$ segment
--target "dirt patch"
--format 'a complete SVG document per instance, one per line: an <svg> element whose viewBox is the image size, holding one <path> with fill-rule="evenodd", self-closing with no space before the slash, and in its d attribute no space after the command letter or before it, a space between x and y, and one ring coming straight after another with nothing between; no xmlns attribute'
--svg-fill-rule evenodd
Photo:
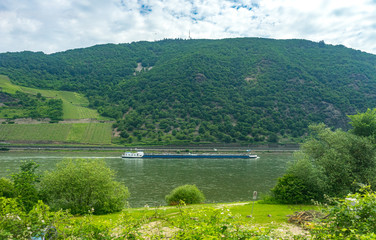
<svg viewBox="0 0 376 240"><path fill-rule="evenodd" d="M310 235L308 231L299 226L291 224L283 224L278 228L273 231L273 236L277 239L297 239L297 237L301 237L304 239Z"/></svg>
<svg viewBox="0 0 376 240"><path fill-rule="evenodd" d="M65 119L67 120L59 121L59 123L105 123L103 122L109 123L113 123L116 121L103 121L95 119Z"/></svg>
<svg viewBox="0 0 376 240"><path fill-rule="evenodd" d="M118 128L114 128L116 129L113 129L112 133L113 137L120 137L120 135L121 131L118 131Z"/></svg>
<svg viewBox="0 0 376 240"><path fill-rule="evenodd" d="M314 220L319 219L323 219L327 217L327 216L320 212L315 211L313 210L309 210L311 211L306 211L296 212L292 215L287 216L289 217L288 222L300 225L303 225L307 223L307 222L311 222Z"/></svg>
<svg viewBox="0 0 376 240"><path fill-rule="evenodd" d="M137 63L137 67L135 69L134 75L136 75L136 72L141 72L142 70L149 71L154 67L144 67L143 68L142 63Z"/></svg>
<svg viewBox="0 0 376 240"><path fill-rule="evenodd" d="M164 226L167 224L162 221L155 221L144 225L141 227L141 231L143 239L156 239L156 235L157 236L161 237L161 239L169 239L173 237L174 235L178 230L177 228L173 227L168 227Z"/></svg>

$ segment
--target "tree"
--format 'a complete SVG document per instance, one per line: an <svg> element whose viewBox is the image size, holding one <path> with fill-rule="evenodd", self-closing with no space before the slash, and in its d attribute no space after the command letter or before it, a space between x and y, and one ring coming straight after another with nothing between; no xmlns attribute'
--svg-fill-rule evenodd
<svg viewBox="0 0 376 240"><path fill-rule="evenodd" d="M38 202L39 198L39 193L36 185L40 180L40 176L36 173L36 169L37 169L39 165L33 161L29 161L23 163L20 167L21 172L11 175L13 181L14 189L14 193L19 203L24 207L27 212L31 210L34 205Z"/></svg>
<svg viewBox="0 0 376 240"><path fill-rule="evenodd" d="M337 197L342 197L349 193L357 191L362 184L375 186L376 182L376 178L374 173L376 170L376 147L368 137L355 135L353 131L347 132L338 129L333 131L328 128L323 124L309 126L312 131L311 138L302 145L300 153L296 155L296 159L289 167L286 174L294 177L285 178L283 184L286 185L295 186L298 178L311 194L312 193L316 200L322 200L324 194ZM277 184L276 188L283 188L281 181ZM275 198L282 198L277 191L275 193ZM296 197L301 197L299 190Z"/></svg>
<svg viewBox="0 0 376 240"><path fill-rule="evenodd" d="M88 159L78 159L70 160L64 160L58 164L56 170L45 173L40 184L43 192L43 196L47 203L53 210L64 209L70 209L72 214L84 214L92 210L94 214L102 214L115 212L123 209L129 196L128 189L122 184L114 180L115 173L103 161Z"/></svg>
<svg viewBox="0 0 376 240"><path fill-rule="evenodd" d="M365 113L359 113L355 115L352 115L348 116L351 120L350 124L351 124L353 128L351 131L352 132L357 135L366 137L370 136L374 138L375 140L376 134L376 108L372 110L368 108Z"/></svg>

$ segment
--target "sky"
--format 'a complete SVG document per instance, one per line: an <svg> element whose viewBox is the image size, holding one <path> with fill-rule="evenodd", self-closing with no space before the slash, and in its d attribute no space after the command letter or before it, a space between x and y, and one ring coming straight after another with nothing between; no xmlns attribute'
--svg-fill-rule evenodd
<svg viewBox="0 0 376 240"><path fill-rule="evenodd" d="M155 41L167 38L217 39L245 37L257 37L279 39L305 39L317 42L323 40L326 44L341 45L370 53L376 54L376 0L239 0L0 0L0 52L33 51L42 51L46 53L51 53L108 43L129 43L137 41Z"/></svg>

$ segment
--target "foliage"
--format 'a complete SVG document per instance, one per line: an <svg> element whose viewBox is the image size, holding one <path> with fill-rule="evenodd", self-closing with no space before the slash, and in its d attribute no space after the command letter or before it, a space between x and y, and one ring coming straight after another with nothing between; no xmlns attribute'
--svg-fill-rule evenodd
<svg viewBox="0 0 376 240"><path fill-rule="evenodd" d="M30 211L33 207L39 200L39 193L36 185L40 180L40 175L36 174L36 170L39 165L33 161L28 161L23 163L20 167L20 172L11 175L13 183L14 189L14 193L18 202L19 202L20 206L24 207L26 212Z"/></svg>
<svg viewBox="0 0 376 240"><path fill-rule="evenodd" d="M46 239L166 239L200 239L204 236L209 239L290 239L290 235L281 235L281 229L276 229L276 224L269 224L275 221L279 224L286 222L286 215L292 213L294 207L285 205L272 205L256 204L253 218L246 217L250 212L250 204L225 207L216 205L206 206L194 205L151 209L147 208L137 209L127 209L117 214L94 216L90 210L85 216L73 217L66 211L51 212L48 206L39 201L30 212L26 213L15 199L0 198L0 239L27 239L45 236L47 231L55 237ZM309 209L313 206L303 206L304 209Z"/></svg>
<svg viewBox="0 0 376 240"><path fill-rule="evenodd" d="M367 109L367 111L363 113L357 113L359 114L348 116L351 120L350 124L351 124L353 128L352 128L351 132L358 136L371 137L372 137L374 141L376 138L376 108L372 110L371 109Z"/></svg>
<svg viewBox="0 0 376 240"><path fill-rule="evenodd" d="M62 100L58 99L47 99L44 97L35 96L19 91L14 94L4 93L0 90L0 100L3 104L2 108L1 106L2 117L7 118L35 118L33 119L42 118L49 118L53 120L61 120L63 115L63 104ZM13 112L17 113L12 115Z"/></svg>
<svg viewBox="0 0 376 240"><path fill-rule="evenodd" d="M259 239L266 238L271 234L271 228L267 228L251 227L243 224L245 222L240 221L239 216L235 216L226 208L215 209L211 208L200 209L192 212L192 209L182 209L180 206L180 212L178 216L171 220L171 225L175 228L175 232L172 238L175 239L201 239L203 235L208 239L249 239L255 237Z"/></svg>
<svg viewBox="0 0 376 240"><path fill-rule="evenodd" d="M312 226L312 232L317 239L375 239L376 225L376 193L370 190L370 186L364 187L357 193L348 195L344 198L340 199L335 199L333 203L335 206L330 206L326 209L328 216L321 222Z"/></svg>
<svg viewBox="0 0 376 240"><path fill-rule="evenodd" d="M46 202L53 210L64 209L70 209L72 214L84 214L91 210L96 214L101 214L119 211L125 207L126 201L129 195L128 190L124 185L114 180L115 173L107 167L104 161L89 159L74 159L76 160L67 159L57 164L56 170L44 173L41 183L41 187Z"/></svg>
<svg viewBox="0 0 376 240"><path fill-rule="evenodd" d="M0 116L3 118L18 118L22 117L26 118L28 117L36 119L37 118L50 118L54 120L69 119L100 119L107 120L104 117L100 117L98 112L94 109L88 108L89 103L88 99L81 94L74 92L50 90L22 87L12 84L9 79L4 76L0 75L0 96L0 103L4 104L0 109Z"/></svg>
<svg viewBox="0 0 376 240"><path fill-rule="evenodd" d="M310 203L312 199L315 199L315 196L310 191L309 187L306 186L304 181L300 178L294 175L290 174L285 174L283 177L279 178L277 183L275 187L271 190L274 197L277 202L288 204L289 203L299 204L306 203Z"/></svg>
<svg viewBox="0 0 376 240"><path fill-rule="evenodd" d="M166 202L170 205L175 205L180 204L181 200L182 201L187 204L196 204L204 202L205 200L204 194L194 185L184 185L176 188L172 190L170 194L165 196Z"/></svg>
<svg viewBox="0 0 376 240"><path fill-rule="evenodd" d="M17 84L37 88L74 91L84 93L89 100L89 106L98 110L102 115L117 119L118 130L125 133L121 135L123 143L135 142L147 144L213 142L233 142L250 143L264 141L272 142L305 136L308 126L312 123L324 122L327 126L345 129L349 128L346 115L354 114L358 111L365 111L367 107L375 107L376 75L375 71L376 59L374 55L342 47L302 40L278 40L254 38L242 38L240 39L206 40L165 40L153 42L137 42L129 44L109 44L51 54L25 52L0 54L0 73L8 76Z"/></svg>
<svg viewBox="0 0 376 240"><path fill-rule="evenodd" d="M57 234L56 229L53 227L58 223L63 223L71 216L65 212L60 211L56 212L51 212L48 206L39 201L33 207L29 212L25 212L16 200L11 198L6 198L0 197L0 239L31 239L31 237L47 237L46 234L50 234L50 237Z"/></svg>
<svg viewBox="0 0 376 240"><path fill-rule="evenodd" d="M285 176L278 183L273 191L276 198L281 200L286 198L285 194L289 193L289 200L294 200L293 192L295 191L296 199L301 199L302 194L308 194L307 198L311 197L316 200L323 200L324 195L340 197L359 189L359 184L369 184L375 187L376 181L376 177L374 173L376 170L376 148L370 137L352 134L357 131L346 132L339 130L332 131L323 124L309 126L312 131L311 138L302 145L300 153L296 155L296 159L289 167ZM357 119L362 118L363 114L354 115L352 119ZM286 188L292 188L294 191L287 191Z"/></svg>
<svg viewBox="0 0 376 240"><path fill-rule="evenodd" d="M6 178L2 177L1 179L0 177L0 197L11 198L15 196L14 187L13 182L10 180Z"/></svg>
<svg viewBox="0 0 376 240"><path fill-rule="evenodd" d="M369 184L373 185L376 181L374 173L376 169L376 148L369 139L340 130L332 131L321 124L311 127L313 134L313 138L302 145L302 150L305 155L318 170L322 171L322 176L326 176L325 183L327 186L326 194L336 196L343 196L358 189L356 183Z"/></svg>

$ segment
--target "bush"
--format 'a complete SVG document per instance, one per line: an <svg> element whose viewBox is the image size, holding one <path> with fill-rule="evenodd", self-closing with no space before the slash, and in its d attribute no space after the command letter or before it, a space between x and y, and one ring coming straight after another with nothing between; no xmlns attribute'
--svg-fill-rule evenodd
<svg viewBox="0 0 376 240"><path fill-rule="evenodd" d="M187 204L196 204L201 203L205 201L205 198L202 192L194 185L184 185L176 188L168 195L165 197L166 201L169 205L176 205L180 203L182 201Z"/></svg>
<svg viewBox="0 0 376 240"><path fill-rule="evenodd" d="M311 232L319 239L376 239L376 193L371 191L370 192L370 187L363 187L358 193L346 195L346 198L334 200L334 206L329 206L326 210L328 214L326 218L321 223L312 226Z"/></svg>
<svg viewBox="0 0 376 240"><path fill-rule="evenodd" d="M6 178L0 178L0 197L11 198L15 196L14 191L14 187L13 182Z"/></svg>
<svg viewBox="0 0 376 240"><path fill-rule="evenodd" d="M309 126L312 131L310 138L301 146L301 151L295 155L296 159L288 168L286 174L290 175L280 180L274 190L275 197L285 202L298 203L306 202L311 198L317 201L322 201L324 195L332 197L342 197L359 189L358 183L376 186L376 150L375 145L369 136L360 136L356 135L351 132L345 132L339 129L334 131L328 128L323 124Z"/></svg>
<svg viewBox="0 0 376 240"><path fill-rule="evenodd" d="M51 237L47 238L47 234L52 234L56 237L57 232L54 227L58 222L62 223L66 220L71 217L68 213L60 211L56 212L51 212L48 206L41 201L37 202L30 211L26 212L24 211L24 207L19 204L15 198L6 198L0 197L0 239L42 239L42 237L46 237L46 239L56 239ZM54 230L55 231L49 231L47 230Z"/></svg>
<svg viewBox="0 0 376 240"><path fill-rule="evenodd" d="M72 160L68 159L58 163L56 171L46 172L41 181L41 186L43 197L53 210L64 209L70 209L72 214L84 214L91 211L95 214L102 214L116 212L123 209L129 196L128 189L120 183L114 180L114 172L108 168L104 161L89 159L80 159Z"/></svg>
<svg viewBox="0 0 376 240"><path fill-rule="evenodd" d="M307 187L304 182L299 178L291 174L287 174L282 177L278 179L278 183L272 190L273 196L277 202L286 204L293 203L298 204L305 203L309 203L314 196Z"/></svg>

